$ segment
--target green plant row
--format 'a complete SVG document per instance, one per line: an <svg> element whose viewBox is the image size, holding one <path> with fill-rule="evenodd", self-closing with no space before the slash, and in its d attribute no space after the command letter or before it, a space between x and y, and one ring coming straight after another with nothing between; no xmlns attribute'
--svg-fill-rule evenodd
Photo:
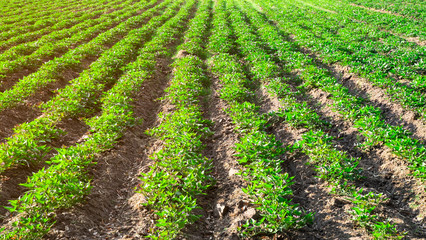
<svg viewBox="0 0 426 240"><path fill-rule="evenodd" d="M54 14L58 13L58 9L62 9L63 11L67 11L74 8L78 11L79 7L88 4L94 0L82 1L84 2L74 0L68 2L64 1L55 5L48 6L44 6L42 2L37 2L37 4L27 4L24 6L31 6L31 8L26 8L21 6L17 7L13 7L13 4L9 4L7 7L3 7L0 9L7 10L0 15L0 24L1 22L0 31L7 31L14 28L23 26L28 25L32 25L37 24L38 21L47 19L51 16L60 16ZM15 11L8 9L8 7L12 7Z"/></svg>
<svg viewBox="0 0 426 240"><path fill-rule="evenodd" d="M198 9L193 19L190 20L189 26L184 35L184 43L178 46L178 50L197 57L201 59L205 59L207 52L205 48L205 43L208 39L208 28L211 23L211 18L212 10L211 12L212 4L212 0L203 0L199 3Z"/></svg>
<svg viewBox="0 0 426 240"><path fill-rule="evenodd" d="M241 230L240 234L245 237L250 237L259 234L272 234L291 229L303 227L306 223L311 221L312 217L311 213L305 214L300 210L297 204L292 204L291 201L292 192L290 187L293 183L292 178L282 171L280 157L284 154L285 150L279 141L275 140L274 136L264 131L268 126L268 120L262 115L258 113L258 106L248 101L240 101L239 98L248 99L255 94L245 87L247 80L241 66L233 56L222 52L221 54L214 56L211 60L212 71L219 80L224 86L220 91L221 97L228 103L229 107L225 110L231 118L241 136L240 140L236 145L237 156L239 162L244 168L241 172L242 177L250 184L242 190L252 198L252 203L256 208L260 215L260 219L251 219L244 224Z"/></svg>
<svg viewBox="0 0 426 240"><path fill-rule="evenodd" d="M83 117L95 110L98 101L107 85L113 85L117 79L124 71L123 67L136 57L137 51L144 43L152 37L153 32L167 20L175 14L181 2L177 1L171 4L171 0L162 3L140 15L143 18L147 19L152 18L148 23L139 28L132 30L121 40L111 48L104 52L96 61L91 64L90 68L82 72L79 77L73 80L64 88L58 91L57 95L49 101L42 105L43 110L43 115L30 122L22 124L14 129L14 134L8 138L6 142L0 145L0 160L2 164L1 171L2 171L18 163L27 163L41 160L45 154L49 152L50 148L46 144L59 135L61 131L55 127L63 118L78 117ZM160 10L169 5L171 5L164 11ZM162 15L153 17L157 13Z"/></svg>
<svg viewBox="0 0 426 240"><path fill-rule="evenodd" d="M25 13L29 14L28 11L35 8L35 6L25 1L13 1L7 2L3 1L1 2L0 3L0 17L3 18L10 16L15 16L16 14ZM44 5L48 1L44 0L40 0L40 6L46 7L46 10L50 8ZM70 3L72 2L71 0Z"/></svg>
<svg viewBox="0 0 426 240"><path fill-rule="evenodd" d="M411 54L409 51L404 52L401 48L398 58L388 59L385 55L377 54L377 49L380 44L379 40L374 36L370 37L366 37L366 32L362 29L368 29L365 24L358 24L348 20L343 22L357 24L357 27L342 27L342 24L326 16L328 13L313 10L304 10L301 8L285 5L285 3L276 4L273 6L266 2L261 3L266 4L268 9L279 7L281 12L268 10L268 15L275 19L279 19L278 24L296 36L296 41L300 44L312 50L316 53L327 63L337 62L345 66L349 66L351 71L367 79L379 87L383 88L393 100L397 101L404 107L414 111L424 118L425 117L426 97L424 91L426 85L425 81L426 77L421 72L424 67L425 48L419 48L419 52ZM411 80L413 81L408 84L395 80L398 75ZM411 69L413 65L416 69L414 74ZM283 17L292 21L283 21ZM315 11L315 15L309 12ZM311 28L312 24L316 28ZM351 41L354 38L358 40ZM334 33L338 31L339 34Z"/></svg>
<svg viewBox="0 0 426 240"><path fill-rule="evenodd" d="M84 142L67 148L58 149L58 154L51 159L51 166L36 173L23 185L30 189L20 199L11 201L12 206L8 209L16 215L16 220L4 227L0 239L39 239L46 234L54 223L55 211L59 209L69 208L80 201L89 193L91 188L87 168L93 166L95 158L102 152L112 148L128 127L136 123L132 110L132 97L140 88L144 81L154 75L157 56L164 54L170 54L167 44L173 42L175 34L180 34L173 29L179 29L189 15L195 1L188 1L177 15L156 31L156 36L140 51L137 59L126 67L127 71L102 99L102 114L86 121L92 129ZM155 40L159 40L162 45L156 44ZM181 3L177 1L172 4Z"/></svg>
<svg viewBox="0 0 426 240"><path fill-rule="evenodd" d="M12 16L6 16L0 17L0 24L1 22L0 30L3 32L13 31L13 29L36 24L43 24L41 23L52 15L55 17L59 17L61 15L55 15L55 12L58 13L58 10L54 11L50 9L51 12L45 16L43 14L44 11L35 10L24 13L13 14L13 11L9 11ZM80 11L79 5L82 9L84 7L74 1L74 3L70 2L70 6L63 9L66 12L75 7L77 13L79 9Z"/></svg>
<svg viewBox="0 0 426 240"><path fill-rule="evenodd" d="M232 38L233 33L228 23L228 18L225 11L226 2L222 0L214 4L215 8L214 15L212 22L212 33L208 40L209 43L207 47L208 51L213 55L217 55L223 53L228 53L233 54L235 49L235 45L234 41L231 41L231 36Z"/></svg>
<svg viewBox="0 0 426 240"><path fill-rule="evenodd" d="M126 1L123 4L121 0L102 5L97 3L93 4L97 7L78 17L72 11L70 14L62 13L61 19L54 19L58 22L51 26L38 31L31 32L27 32L0 42L0 50L2 53L0 56L0 61L13 60L21 55L27 55L33 52L38 48L47 43L60 40L71 36L82 29L86 29L97 24L102 23L101 18L104 22L106 16L111 16L111 14L102 14L107 10L117 10L132 4L133 0Z"/></svg>
<svg viewBox="0 0 426 240"><path fill-rule="evenodd" d="M111 25L111 21L114 22L115 18L107 18L102 22L95 21L95 25L93 26L87 25L84 31L79 32L81 26L76 26L59 33L58 39L51 39L51 41L44 41L44 39L27 44L27 48L22 48L20 49L26 52L20 56L12 50L2 54L3 58L0 64L0 78L6 78L8 74L16 73L26 68L35 70L44 63L47 59L55 57L82 43L83 43L92 39L98 34L103 32L108 29L107 25ZM102 13L101 10L94 15ZM85 16L86 19L91 16ZM93 15L91 13L86 15ZM120 16L119 14L114 16ZM10 56L6 56L10 53Z"/></svg>
<svg viewBox="0 0 426 240"><path fill-rule="evenodd" d="M203 141L211 132L207 125L207 121L203 119L200 100L205 91L205 86L207 79L203 69L203 62L199 57L204 55L202 47L204 45L201 40L207 33L207 27L209 23L211 5L212 1L208 0L198 2L199 6L194 18L189 22L189 27L184 36L185 42L178 47L182 51L186 51L185 55L177 58L171 66L174 70L170 85L165 91L167 95L162 99L174 106L172 111L158 115L162 122L156 127L149 130L149 134L164 142L162 149L149 156L155 161L148 172L142 174L139 191L143 193L146 200L144 204L148 208L153 209L158 217L155 228L151 230L148 237L155 239L175 239L180 233L181 229L200 218L192 212L197 206L196 197L205 192L212 182L211 171L211 161L205 157L201 153L205 146ZM169 35L178 36L184 25L182 17L181 23L176 22L174 26L170 25ZM159 39L154 41L155 45L163 45L166 35L158 35ZM157 47L159 50L151 49L155 52L162 49ZM171 53L169 48L167 54ZM186 15L191 14L187 11Z"/></svg>
<svg viewBox="0 0 426 240"><path fill-rule="evenodd" d="M354 9L350 15L349 11L345 14L333 11L333 9L338 9L343 8L348 4L344 1L336 1L334 2L326 0L306 0L306 5L292 0L288 2L295 7L301 8L308 11L309 15L308 18L312 17L311 13L318 14L317 19L321 22L320 27L321 29L328 22L332 23L329 29L329 32L340 36L340 32L337 26L341 28L352 28L356 33L354 37L347 36L346 30L341 33L350 40L357 44L365 44L366 46L371 48L369 42L374 39L377 43L376 52L396 60L398 63L403 61L396 57L400 56L404 48L408 53L403 55L404 59L413 61L414 55L424 56L425 47L405 39L407 39L407 37L397 33L390 32L371 23L364 22L356 19L352 16L363 15ZM367 43L361 42L361 34L365 34L364 39ZM360 28L364 25L364 29ZM321 21L323 19L326 21Z"/></svg>
<svg viewBox="0 0 426 240"><path fill-rule="evenodd" d="M209 65L212 72L218 79L222 86L219 90L220 96L229 106L224 110L232 119L236 129L241 137L235 147L237 154L238 162L244 167L240 173L249 185L242 190L251 197L252 202L261 216L257 219L250 219L242 226L240 234L245 237L251 237L258 234L272 234L290 229L302 227L312 219L312 214L303 214L297 205L291 202L292 191L289 186L293 184L291 177L282 171L281 164L281 158L285 150L280 142L272 135L267 133L268 121L266 117L258 112L258 106L251 102L256 94L248 87L251 85L244 71L244 66L237 59L235 55L229 54L235 51L231 33L233 32L222 28L228 28L226 23L228 14L233 21L234 9L228 9L225 1L218 1L215 12L214 26L220 29L214 28L209 47L214 55L209 61ZM234 31L237 26L233 23ZM224 48L221 46L229 46ZM222 34L227 33L231 35Z"/></svg>
<svg viewBox="0 0 426 240"><path fill-rule="evenodd" d="M331 142L332 138L326 135L319 129L325 125L321 121L318 115L310 108L306 102L299 103L296 99L296 95L300 95L300 92L292 90L288 84L286 84L280 76L280 70L267 52L263 49L265 44L271 45L272 49L285 45L278 33L270 24L246 4L243 8L237 6L233 6L234 11L230 15L233 20L238 42L242 53L247 61L250 63L250 69L254 79L261 81L268 90L276 97L280 98L281 102L284 106L277 115L282 117L287 123L294 127L301 127L311 129L309 133L305 134L302 141L297 142L293 148L302 148L306 154L310 157L311 164L315 165L319 177L329 182L331 186L340 192L349 193L355 209L364 211L351 211L354 215L355 220L362 226L368 228L375 237L382 238L396 235L395 225L380 221L373 213L377 204L381 202L382 194L366 193L361 189L348 185L348 181L352 182L360 178L357 160L346 156L346 154L335 149ZM247 23L243 13L247 14L250 21L252 21L260 36L258 38L252 26ZM362 203L355 199L360 199L370 196ZM373 200L374 204L365 204Z"/></svg>
<svg viewBox="0 0 426 240"><path fill-rule="evenodd" d="M319 88L326 92L331 93L330 98L334 101L333 106L344 118L352 121L354 125L365 138L364 146L373 146L383 144L390 148L394 154L407 161L414 175L422 179L426 179L426 149L422 142L411 137L412 133L399 126L393 126L386 124L379 108L364 104L364 100L356 97L350 94L347 88L343 87L326 69L319 68L308 56L296 53L298 59L288 58L292 60L288 67L290 67L289 72L293 70L301 70L300 76L304 81L304 88ZM292 51L299 51L300 49L297 44L293 44ZM264 9L270 14L274 12L265 7Z"/></svg>
<svg viewBox="0 0 426 240"><path fill-rule="evenodd" d="M403 16L399 16L386 13L382 13L375 11L370 10L351 5L349 1L345 0L341 1L317 0L305 0L305 2L328 9L332 10L338 13L338 17L344 17L342 18L352 19L356 21L361 21L375 27L382 29L388 30L395 33L408 37L418 37L424 41L426 38L426 22L415 19L408 18Z"/></svg>
<svg viewBox="0 0 426 240"><path fill-rule="evenodd" d="M31 14L30 11L36 8L37 7L32 4L27 4L30 2L26 1L11 1L7 2L4 1L0 2L0 16L1 18L5 18L9 16L15 16L18 14ZM41 0L39 6L42 7L47 8L45 9L50 10L50 7L45 5L47 3L52 6L52 2L50 2L50 3L46 0ZM69 2L72 3L72 1Z"/></svg>
<svg viewBox="0 0 426 240"><path fill-rule="evenodd" d="M349 200L355 205L350 212L353 216L353 220L366 229L377 239L398 238L400 237L393 224L388 221L382 221L374 213L378 205L382 203L384 199L382 194L377 194L373 192L366 192L361 188L357 188L353 185L355 180L359 180L361 169L357 168L358 163L357 159L350 158L343 152L336 150L333 146L333 138L324 133L321 129L327 126L320 119L316 112L310 108L306 102L300 102L296 100L296 96L304 93L293 89L292 90L289 84L279 78L273 78L264 84L272 96L280 98L282 108L276 114L290 125L297 128L306 128L311 131L303 135L303 139L297 142L292 148L292 150L300 150L310 157L310 164L315 166L320 178L328 182L332 188L334 193L350 197ZM259 24L256 20L256 25L265 32L261 33L263 41L273 40L273 31L268 31L269 26ZM278 34L275 42L268 42L272 45L281 43Z"/></svg>
<svg viewBox="0 0 426 240"><path fill-rule="evenodd" d="M386 199L383 197L383 193L378 193L354 186L355 181L361 179L361 169L357 169L358 160L348 157L344 152L336 150L333 145L333 138L321 130L311 131L303 135L303 139L298 141L292 146L292 150L299 150L310 157L310 164L314 165L319 175L318 177L328 182L334 193L345 196L353 205L349 212L352 216L352 220L365 229L376 239L403 239L405 232L398 232L394 224L387 219L377 216L377 207L383 204Z"/></svg>
<svg viewBox="0 0 426 240"><path fill-rule="evenodd" d="M105 10L121 8L131 3L132 0L129 1L120 5L116 4L121 1L113 2L109 5L99 7L91 12L85 13L78 17L73 12L69 15L63 14L61 19L55 19L59 22L51 27L46 27L40 31L25 33L1 42L0 43L0 49L4 50L0 55L0 65L6 64L3 62L15 60L23 55L28 55L30 54L43 45L66 38L70 37L82 30L103 22L98 20L106 15L101 15ZM24 43L26 44L19 44Z"/></svg>
<svg viewBox="0 0 426 240"><path fill-rule="evenodd" d="M374 67L372 69L377 68L382 71L390 73L397 76L412 80L420 79L425 66L422 60L426 55L426 48L413 43L408 42L399 37L360 21L351 19L349 15L337 13L330 17L330 13L300 4L296 1L289 1L299 8L299 14L305 11L308 13L305 22L310 18L312 22L316 22L316 27L313 31L329 38L336 39L340 39L352 43L345 48L351 50L346 52L356 54L360 57L369 58L368 63ZM317 0L311 3L326 7L333 4L339 4L335 2L333 3L327 0ZM346 8L344 3L341 8ZM358 15L355 11L352 15Z"/></svg>
<svg viewBox="0 0 426 240"><path fill-rule="evenodd" d="M3 30L0 34L0 41L3 41L20 34L24 34L28 32L31 32L41 30L47 27L53 26L56 22L55 19L57 19L61 22L64 18L63 13L56 12L56 13L52 12L53 14L46 16L47 17L42 19L38 19L36 20L38 21L33 24L27 24L20 26L16 23L11 24L10 26L11 28L7 30L7 26L3 26ZM85 14L85 12L83 11L79 11L80 6L74 7L78 11L74 12L73 13L72 9L69 9L68 14L65 13L65 15L75 15L73 16L78 17ZM92 7L97 6L99 5L94 4L93 3Z"/></svg>
<svg viewBox="0 0 426 240"><path fill-rule="evenodd" d="M350 0L350 2L366 7L373 8L378 10L382 10L382 9L390 11L394 13L414 18L420 21L425 21L426 17L426 7L422 0L412 1L408 2L404 0L385 0L381 1L369 0Z"/></svg>
<svg viewBox="0 0 426 240"><path fill-rule="evenodd" d="M31 74L19 80L12 88L0 93L0 111L11 107L15 106L45 87L49 84L54 82L62 77L62 72L68 69L81 70L82 62L86 59L96 58L106 50L113 44L120 40L121 36L125 36L130 30L135 28L144 23L148 17L153 15L154 11L165 6L163 3L158 6L149 10L147 14L138 14L138 12L149 8L156 4L157 0L151 0L149 3L143 2L133 5L133 9L125 12L118 12L115 18L109 19L97 26L88 29L75 36L87 36L91 38L95 36L92 40L73 49L61 56L45 63L39 68L37 72ZM71 41L69 44L73 44Z"/></svg>
<svg viewBox="0 0 426 240"><path fill-rule="evenodd" d="M346 15L351 18L376 26L382 29L384 29L409 37L418 37L423 40L426 40L426 22L424 16L421 20L408 18L403 16L399 16L385 13L381 13L374 11L369 10L348 4L348 1L343 1L347 4L337 4L334 8L338 12ZM423 5L423 13L419 12L423 15L426 9Z"/></svg>
<svg viewBox="0 0 426 240"><path fill-rule="evenodd" d="M10 18L7 17L11 16L15 17L20 14L24 15L29 14L27 15L34 14L34 11L39 8L43 9L38 13L40 14L46 11L51 11L54 9L62 9L67 7L66 1L54 1L56 2L45 0L40 0L38 5L33 2L29 1L13 1L5 2L3 1L0 3L2 7L0 10L0 17L6 20ZM69 2L71 6L79 2L79 1L70 0ZM87 0L84 0L83 3L87 2Z"/></svg>

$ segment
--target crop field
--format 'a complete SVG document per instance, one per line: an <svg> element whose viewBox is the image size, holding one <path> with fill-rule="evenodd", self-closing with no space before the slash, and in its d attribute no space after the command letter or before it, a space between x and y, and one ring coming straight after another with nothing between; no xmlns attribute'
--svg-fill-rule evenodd
<svg viewBox="0 0 426 240"><path fill-rule="evenodd" d="M227 239L426 239L426 2L421 0L71 0L0 0L0 206L0 239L123 239L183 239L192 240Z"/></svg>

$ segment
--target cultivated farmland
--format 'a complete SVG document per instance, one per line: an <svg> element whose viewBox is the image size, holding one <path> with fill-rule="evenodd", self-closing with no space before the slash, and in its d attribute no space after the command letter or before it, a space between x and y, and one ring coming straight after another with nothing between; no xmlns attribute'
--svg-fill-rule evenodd
<svg viewBox="0 0 426 240"><path fill-rule="evenodd" d="M421 0L86 0L77 1L51 0L27 1L1 0L0 5L0 174L0 239L309 239L426 239L426 3Z"/></svg>

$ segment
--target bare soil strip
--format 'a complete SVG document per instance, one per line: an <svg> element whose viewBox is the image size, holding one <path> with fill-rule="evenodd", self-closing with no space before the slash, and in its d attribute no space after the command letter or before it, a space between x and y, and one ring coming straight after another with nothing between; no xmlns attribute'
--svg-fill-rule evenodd
<svg viewBox="0 0 426 240"><path fill-rule="evenodd" d="M13 128L18 125L22 123L31 121L41 114L40 110L30 105L22 105L16 107L12 109L6 110L0 113L0 143L6 142L5 138L11 136L13 133Z"/></svg>
<svg viewBox="0 0 426 240"><path fill-rule="evenodd" d="M9 169L2 173L0 180L0 206L9 206L9 200L16 199L20 196L27 190L25 187L18 185L26 182L28 177L39 170L45 165L39 163L38 165L28 166L18 166L14 168ZM0 225L6 222L5 220L10 216L10 212L5 208L1 207L0 210Z"/></svg>
<svg viewBox="0 0 426 240"><path fill-rule="evenodd" d="M323 8L319 6L303 1L299 0L296 0L299 2L305 5L319 10L328 12L333 14L337 14L338 13L332 10L326 9L328 8Z"/></svg>
<svg viewBox="0 0 426 240"><path fill-rule="evenodd" d="M30 105L37 106L52 99L57 93L57 90L64 88L72 79L78 78L83 71L90 68L90 65L98 59L94 57L90 57L92 58L87 58L81 61L79 68L73 69L67 69L62 72L57 80L49 84L43 89L36 94L30 97L23 102Z"/></svg>
<svg viewBox="0 0 426 240"><path fill-rule="evenodd" d="M216 181L213 187L208 191L206 196L200 196L200 206L204 209L198 213L204 215L201 219L192 225L185 229L186 239L238 239L237 231L237 227L253 213L253 207L249 205L249 201L248 196L240 189L247 186L245 182L240 176L236 175L241 169L235 156L235 151L233 148L238 141L239 136L234 131L234 126L231 119L227 116L224 110L227 106L219 96L218 90L221 87L216 78L211 75L211 94L205 106L205 114L206 118L213 122L212 130L215 134L207 141L207 146L204 152L205 156L213 161L214 168L212 174Z"/></svg>
<svg viewBox="0 0 426 240"><path fill-rule="evenodd" d="M366 99L368 104L381 109L387 123L395 126L400 125L413 133L415 138L426 142L426 125L425 121L418 118L417 114L413 111L405 109L398 103L390 99L384 89L375 86L366 79L349 72L348 68L337 64L334 64L328 68L339 81L344 86L348 88L351 94Z"/></svg>

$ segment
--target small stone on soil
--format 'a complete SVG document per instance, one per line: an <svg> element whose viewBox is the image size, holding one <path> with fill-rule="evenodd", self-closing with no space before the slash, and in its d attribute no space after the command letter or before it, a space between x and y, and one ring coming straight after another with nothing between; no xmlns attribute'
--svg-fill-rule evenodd
<svg viewBox="0 0 426 240"><path fill-rule="evenodd" d="M256 209L254 208L248 208L244 213L244 217L248 219L256 219L257 213Z"/></svg>
<svg viewBox="0 0 426 240"><path fill-rule="evenodd" d="M219 203L218 203L215 208L215 209L214 213L216 217L217 217L217 216L221 218L227 213L229 209L226 205Z"/></svg>

